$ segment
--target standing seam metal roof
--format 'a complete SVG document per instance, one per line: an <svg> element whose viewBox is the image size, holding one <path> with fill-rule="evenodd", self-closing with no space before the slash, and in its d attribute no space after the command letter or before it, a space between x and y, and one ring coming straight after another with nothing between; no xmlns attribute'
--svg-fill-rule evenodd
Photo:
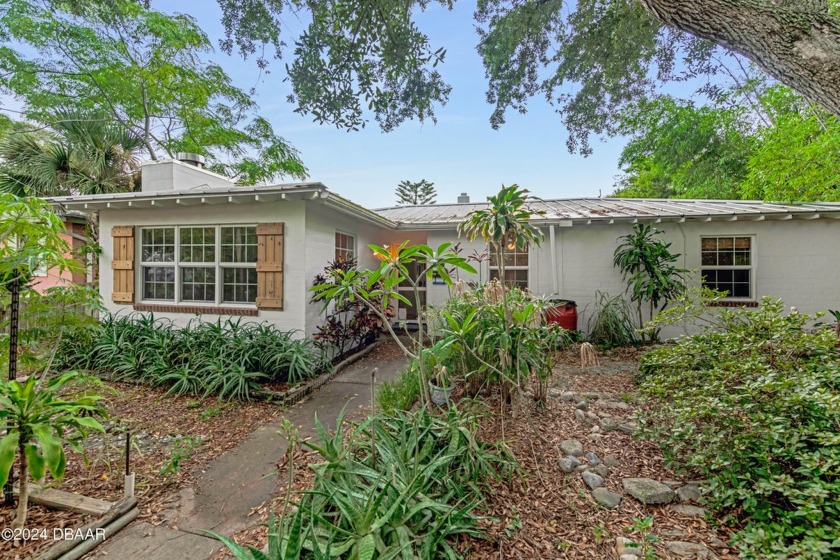
<svg viewBox="0 0 840 560"><path fill-rule="evenodd" d="M692 217L791 214L811 214L817 212L840 212L840 203L777 204L758 201L723 200L581 198L569 199L537 200L528 204L533 212L540 213L534 219L540 221L567 220L586 220L676 217ZM489 202L476 203L442 204L415 206L398 206L373 210L378 214L398 224L447 224L460 222L472 211L486 208Z"/></svg>

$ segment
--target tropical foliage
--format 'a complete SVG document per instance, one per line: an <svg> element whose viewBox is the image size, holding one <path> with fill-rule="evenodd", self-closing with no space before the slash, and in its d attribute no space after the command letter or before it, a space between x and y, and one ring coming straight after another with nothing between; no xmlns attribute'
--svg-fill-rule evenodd
<svg viewBox="0 0 840 560"><path fill-rule="evenodd" d="M13 529L25 527L28 504L28 492L29 475L38 482L49 472L55 480L60 481L64 475L66 464L64 445L68 445L81 452L80 441L91 431L104 431L101 425L90 415L103 413L98 397L92 395L68 396L64 393L76 376L73 372L43 382L33 374L24 381L0 381L0 429L6 434L0 441L0 486L4 486L17 456L19 468L19 496L17 514L12 524Z"/></svg>
<svg viewBox="0 0 840 560"><path fill-rule="evenodd" d="M643 408L645 433L659 444L672 464L709 479L706 499L710 505L729 514L743 527L736 537L742 556L768 558L830 558L840 554L840 476L836 467L840 462L840 358L833 328L810 328L815 318L795 312L785 313L781 302L764 299L757 310L724 309L703 333L647 353L641 363L640 389L651 405ZM705 314L688 306L684 307L689 317Z"/></svg>
<svg viewBox="0 0 840 560"><path fill-rule="evenodd" d="M397 246L369 246L381 263L378 269L372 270L352 268L345 270L337 269L321 283L311 287L314 301L324 301L324 312L333 306L339 309L359 301L376 316L406 356L417 361L427 341L426 329L419 289L421 282L430 281L436 276L452 286L450 271L459 270L475 273L468 261L453 249L452 243L444 243L435 249L424 244L412 245L407 241ZM398 335L391 323L391 305L398 302L416 309L418 313L417 334L407 346ZM419 360L419 370L424 397L427 391L426 384L430 380L424 360ZM400 285L409 287L412 291L413 302L399 292Z"/></svg>
<svg viewBox="0 0 840 560"><path fill-rule="evenodd" d="M338 421L336 431L331 434L316 420L320 442L303 444L318 453L320 461L310 466L314 479L311 489L301 494L291 513L269 524L269 542L267 554L253 548L247 549L225 538L221 538L238 559L322 559L340 557L364 559L409 558L462 558L452 543L459 537L480 534L475 510L480 503L482 483L486 480L510 475L515 467L505 448L481 443L475 436L479 415L476 411L454 408L440 414L422 408L415 413L402 412L374 415L345 433L343 414Z"/></svg>
<svg viewBox="0 0 840 560"><path fill-rule="evenodd" d="M649 307L649 318L653 318L656 311L662 311L669 302L681 294L685 289L683 276L687 271L674 266L680 255L669 252L671 243L666 243L657 238L662 232L654 227L646 224L635 224L632 233L620 238L621 242L614 252L614 266L620 270L624 279L627 283L631 301L636 302L638 315L638 326L640 330L644 327L643 304L647 303ZM652 341L658 339L658 331L647 331Z"/></svg>
<svg viewBox="0 0 840 560"><path fill-rule="evenodd" d="M213 323L196 320L183 328L176 328L172 322L149 315L138 314L125 316L108 316L100 324L76 331L63 339L56 360L64 369L87 369L120 381L139 382L168 388L168 392L181 395L201 395L214 394L224 398L250 400L260 389L260 384L270 382L295 384L317 375L330 367L322 352L310 340L294 338L294 332L279 332L273 325L244 322L230 319Z"/></svg>
<svg viewBox="0 0 840 560"><path fill-rule="evenodd" d="M33 130L25 123L18 125L0 138L0 190L20 196L61 196L75 194L97 194L133 190L138 181L138 151L142 145L141 139L123 125L114 123L106 114L88 114L76 111L59 111L53 116L51 130Z"/></svg>
<svg viewBox="0 0 840 560"><path fill-rule="evenodd" d="M347 299L342 302L326 310L323 322L317 326L313 338L319 346L334 353L337 358L353 353L362 347L377 340L384 329L382 319L376 314L382 312L381 307L375 304L372 310L359 299L351 300ZM328 264L323 273L316 276L312 286L321 285L336 277L338 271L346 272L356 267L355 259L349 260L337 260ZM390 308L381 313L387 317L391 317ZM313 297L310 303L318 303Z"/></svg>
<svg viewBox="0 0 840 560"><path fill-rule="evenodd" d="M594 344L610 348L616 348L634 345L639 341L633 316L634 312L630 304L622 295L612 296L605 292L597 291L591 309L586 308L585 312L589 317L587 325L588 340Z"/></svg>
<svg viewBox="0 0 840 560"><path fill-rule="evenodd" d="M178 152L193 152L207 156L211 168L248 185L282 176L303 177L307 174L294 148L276 134L268 121L256 115L257 107L250 93L236 87L220 66L206 59L213 49L210 40L191 16L182 14L169 15L132 0L76 3L12 0L0 6L0 33L7 47L0 52L0 89L22 101L25 119L54 128L62 126L56 108L72 109L90 115L107 115L112 126L119 126L140 141L149 158L172 157Z"/></svg>

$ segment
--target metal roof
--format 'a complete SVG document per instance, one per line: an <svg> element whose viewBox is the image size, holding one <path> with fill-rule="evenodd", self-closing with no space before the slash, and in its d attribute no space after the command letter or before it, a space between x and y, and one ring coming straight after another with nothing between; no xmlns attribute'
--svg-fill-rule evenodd
<svg viewBox="0 0 840 560"><path fill-rule="evenodd" d="M697 219L732 219L764 216L770 218L787 219L797 217L815 218L818 213L840 213L840 203L777 204L758 201L723 200L652 199L601 198L574 198L566 199L535 200L528 205L535 214L534 221L547 222L571 222L564 225L571 225L576 222L652 220ZM449 226L462 222L470 212L489 207L487 202L474 203L442 204L415 206L398 206L373 210L405 230L409 227Z"/></svg>

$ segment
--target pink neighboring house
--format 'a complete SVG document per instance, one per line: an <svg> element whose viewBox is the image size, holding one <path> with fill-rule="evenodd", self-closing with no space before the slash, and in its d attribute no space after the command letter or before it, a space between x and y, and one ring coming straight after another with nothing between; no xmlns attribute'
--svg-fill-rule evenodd
<svg viewBox="0 0 840 560"><path fill-rule="evenodd" d="M32 287L41 294L51 287L72 283L83 284L87 282L87 268L76 271L60 271L56 269L48 269L44 268L36 271L33 276ZM86 242L87 236L86 230L87 220L82 213L70 212L62 216L66 230L61 236L71 248L71 254L65 255L69 257L76 253Z"/></svg>

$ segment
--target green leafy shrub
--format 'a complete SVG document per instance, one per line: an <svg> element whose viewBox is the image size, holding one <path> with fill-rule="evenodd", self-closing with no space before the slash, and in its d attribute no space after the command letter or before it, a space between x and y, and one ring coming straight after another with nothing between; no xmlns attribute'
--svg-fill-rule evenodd
<svg viewBox="0 0 840 560"><path fill-rule="evenodd" d="M415 413L382 414L371 417L345 435L342 415L332 435L315 419L320 442L304 444L318 453L323 461L311 466L314 476L312 487L300 496L295 513L270 523L268 555L254 548L246 549L227 539L222 539L238 559L333 558L385 559L390 558L460 558L451 541L461 536L480 535L474 510L480 501L481 481L510 474L516 466L503 448L482 443L475 438L476 411L451 409L444 415L433 414L424 408Z"/></svg>
<svg viewBox="0 0 840 560"><path fill-rule="evenodd" d="M681 339L677 344L652 351L643 356L639 378L641 393L653 404L645 410L645 433L660 443L669 460L710 479L707 498L711 506L730 513L744 525L736 538L744 557L777 558L827 558L840 556L840 357L832 330L807 328L816 318L794 312L784 315L782 302L765 299L757 310L723 310L717 318L716 326L699 335Z"/></svg>
<svg viewBox="0 0 840 560"><path fill-rule="evenodd" d="M420 376L417 368L413 363L401 371L401 373L395 379L389 380L383 383L378 390L376 396L379 410L384 413L390 413L396 411L407 410L417 401L421 394Z"/></svg>
<svg viewBox="0 0 840 560"><path fill-rule="evenodd" d="M263 382L298 383L328 370L331 366L322 351L310 341L293 339L293 333L281 332L271 325L229 320L212 323L193 321L183 328L175 327L171 321L156 318L152 315L135 314L126 316L109 315L100 324L80 329L63 340L55 359L65 369L88 369L107 374L115 379L169 387L168 392L183 395L216 394L224 398L250 399Z"/></svg>
<svg viewBox="0 0 840 560"><path fill-rule="evenodd" d="M588 339L591 343L610 348L624 347L637 344L638 342L630 305L621 295L613 297L607 293L598 291L594 303L594 307L587 322Z"/></svg>

